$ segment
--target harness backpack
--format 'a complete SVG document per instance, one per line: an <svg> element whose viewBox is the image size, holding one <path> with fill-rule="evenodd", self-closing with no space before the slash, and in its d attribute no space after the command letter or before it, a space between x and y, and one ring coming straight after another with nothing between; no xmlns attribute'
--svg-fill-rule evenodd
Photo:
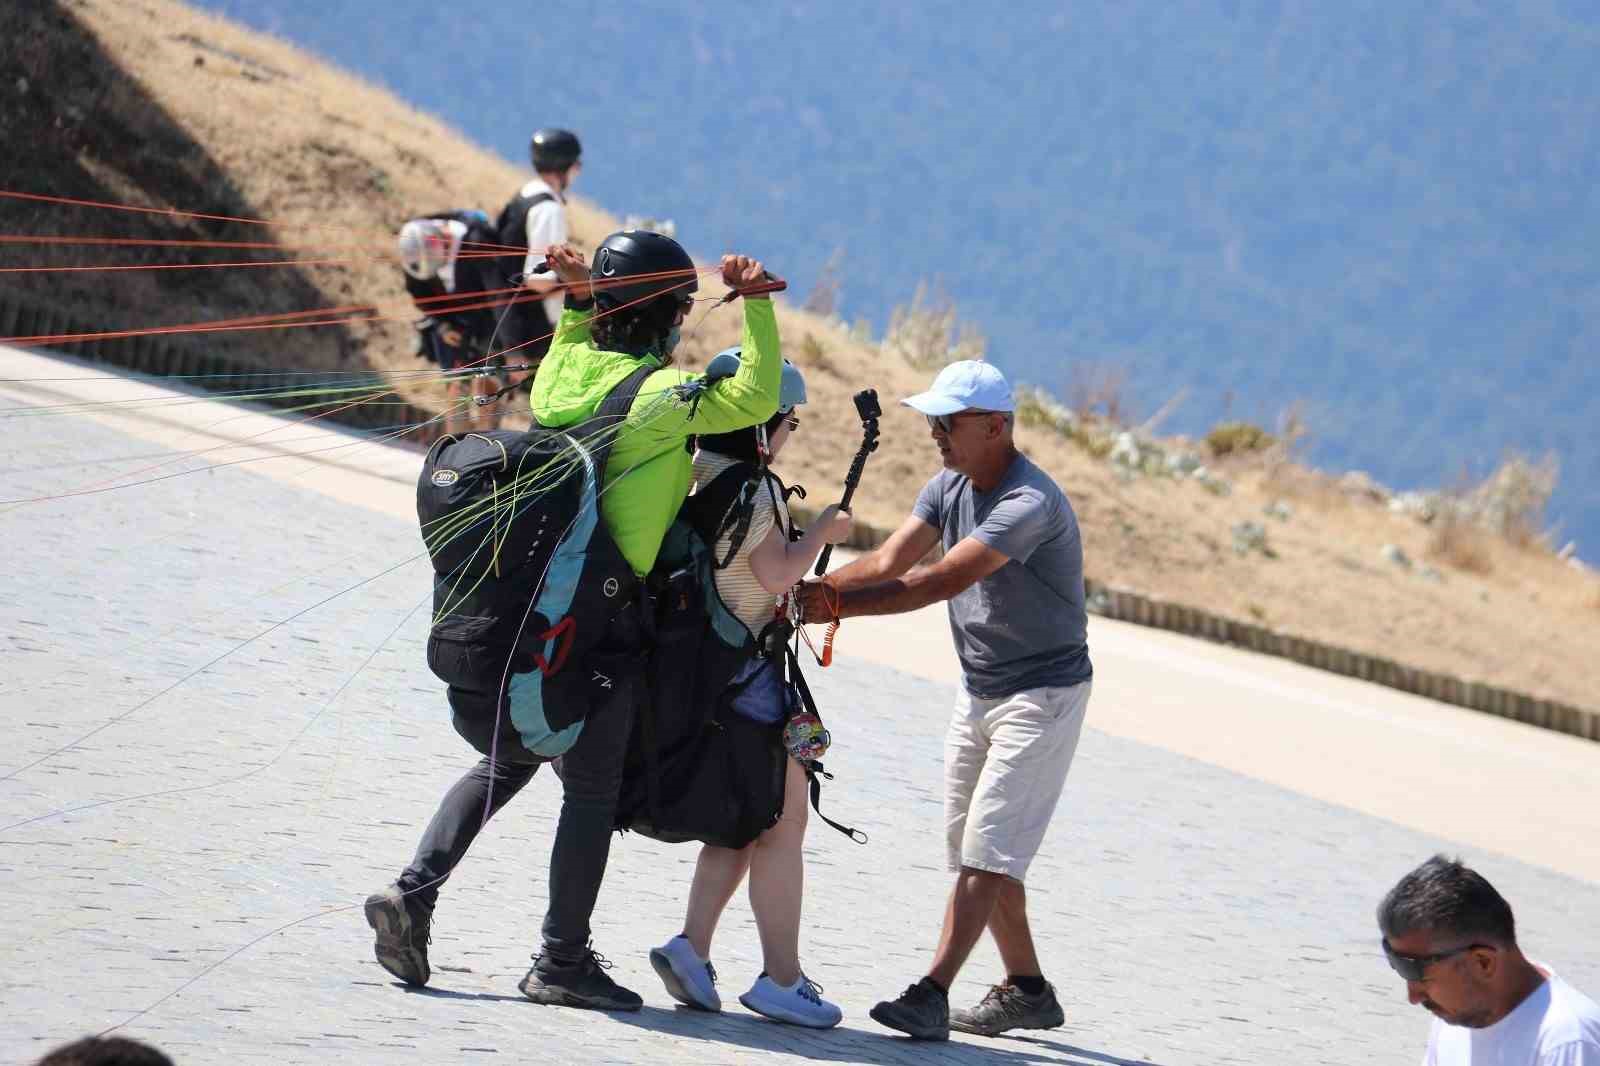
<svg viewBox="0 0 1600 1066"><path fill-rule="evenodd" d="M775 477L752 462L730 467L688 498L664 540L652 581L655 586L655 639L648 666L649 705L641 709L630 740L615 825L670 844L692 840L729 848L745 847L782 815L788 756L781 737L789 715L816 707L787 643L793 629L779 618L754 635L723 603L715 588L715 572L727 566L747 535L759 492L789 495ZM782 694L782 715L763 722L738 710L741 698L775 683ZM820 814L820 776L827 776L820 763L807 763L812 805L824 822L854 838L866 838ZM731 537L731 550L718 560L714 547L723 536Z"/></svg>
<svg viewBox="0 0 1600 1066"><path fill-rule="evenodd" d="M498 431L444 437L430 449L418 480L417 503L422 535L434 568L434 614L427 647L429 668L446 683L456 730L478 750L519 761L554 758L573 746L591 707L608 693L618 676L634 669L637 652L609 657L597 647L621 611L638 608L643 591L600 516L599 501L615 433L629 411L650 367L641 367L613 388L590 419L565 431L535 425L529 432Z"/></svg>
<svg viewBox="0 0 1600 1066"><path fill-rule="evenodd" d="M723 847L741 848L777 821L782 811L786 756L781 741L782 723L760 723L731 711L731 695L740 674L756 661L756 637L727 609L714 589L711 550L681 515L665 536L657 568L651 575L656 610L653 647L646 666L648 701L641 707L630 737L615 825L669 843L697 840Z"/></svg>

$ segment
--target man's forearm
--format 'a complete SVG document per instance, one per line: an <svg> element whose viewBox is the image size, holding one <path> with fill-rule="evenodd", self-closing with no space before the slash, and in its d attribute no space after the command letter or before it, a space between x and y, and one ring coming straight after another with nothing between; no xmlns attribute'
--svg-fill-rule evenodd
<svg viewBox="0 0 1600 1066"><path fill-rule="evenodd" d="M960 589L948 589L938 575L927 568L917 568L901 577L883 581L840 587L838 605L840 617L898 614L913 611L948 598ZM828 583L838 585L834 575L829 576Z"/></svg>
<svg viewBox="0 0 1600 1066"><path fill-rule="evenodd" d="M853 589L880 583L890 578L881 548L869 552L840 568L829 572L828 581L836 588L843 590Z"/></svg>

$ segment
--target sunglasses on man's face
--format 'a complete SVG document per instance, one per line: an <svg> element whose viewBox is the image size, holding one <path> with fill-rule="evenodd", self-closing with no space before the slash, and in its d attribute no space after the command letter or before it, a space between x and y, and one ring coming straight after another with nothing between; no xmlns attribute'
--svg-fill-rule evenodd
<svg viewBox="0 0 1600 1066"><path fill-rule="evenodd" d="M1428 967L1436 963L1478 948L1489 948L1490 945L1478 943L1470 944L1443 952L1426 955L1408 955L1399 953L1393 950L1386 938L1382 938L1382 947L1388 962L1397 974L1407 981L1420 982L1424 980Z"/></svg>
<svg viewBox="0 0 1600 1066"><path fill-rule="evenodd" d="M962 411L951 414L943 415L926 415L930 429L936 430L947 435L954 431L955 420L966 417L976 417L994 413L986 411Z"/></svg>

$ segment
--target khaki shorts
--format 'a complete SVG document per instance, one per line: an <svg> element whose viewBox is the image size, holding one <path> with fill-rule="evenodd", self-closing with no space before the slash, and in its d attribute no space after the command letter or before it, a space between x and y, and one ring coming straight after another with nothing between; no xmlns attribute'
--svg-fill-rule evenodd
<svg viewBox="0 0 1600 1066"><path fill-rule="evenodd" d="M1031 689L998 699L981 699L960 690L947 736L945 752L948 863L952 871L965 867L1002 874L1021 882L1041 843L1063 788L1081 734L1092 682L1072 686Z"/></svg>

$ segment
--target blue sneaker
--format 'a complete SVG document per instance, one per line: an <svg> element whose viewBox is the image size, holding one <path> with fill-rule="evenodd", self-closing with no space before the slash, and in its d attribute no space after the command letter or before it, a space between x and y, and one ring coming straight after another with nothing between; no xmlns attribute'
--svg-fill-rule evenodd
<svg viewBox="0 0 1600 1066"><path fill-rule="evenodd" d="M740 997L740 1002L750 1010L777 1021L814 1028L829 1028L839 1025L843 1013L838 1006L821 998L821 987L802 974L794 984L786 987L776 983L764 972L758 978L750 990Z"/></svg>
<svg viewBox="0 0 1600 1066"><path fill-rule="evenodd" d="M676 1000L692 1008L710 1012L721 1012L721 1000L716 988L716 973L710 962L699 956L685 936L679 934L661 947L652 949L649 953L650 962L670 995Z"/></svg>

